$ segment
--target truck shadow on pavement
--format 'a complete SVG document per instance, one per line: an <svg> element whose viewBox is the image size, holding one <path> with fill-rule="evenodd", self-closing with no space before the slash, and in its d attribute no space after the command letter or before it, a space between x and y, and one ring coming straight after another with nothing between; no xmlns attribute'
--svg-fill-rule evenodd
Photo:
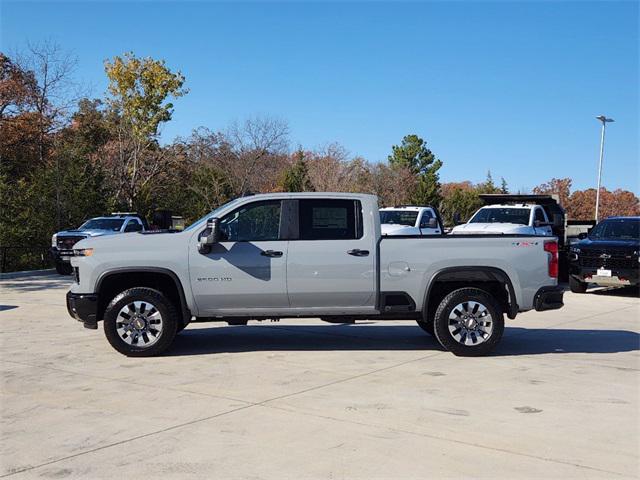
<svg viewBox="0 0 640 480"><path fill-rule="evenodd" d="M435 339L425 333L417 326L369 326L365 325L307 326L302 325L272 326L250 325L248 326L201 328L187 329L177 336L172 348L166 354L170 356L184 356L236 352L271 351L310 351L425 350L444 351ZM608 353L628 352L640 350L640 335L632 331L616 330L543 329L508 327L501 342L491 356L506 356L581 353L603 354Z"/></svg>
<svg viewBox="0 0 640 480"><path fill-rule="evenodd" d="M54 274L54 275L31 276L23 278L10 278L0 279L0 291L8 293L12 291L15 292L31 292L44 291L57 288L63 288L68 289L72 283L73 280L71 276L63 276Z"/></svg>

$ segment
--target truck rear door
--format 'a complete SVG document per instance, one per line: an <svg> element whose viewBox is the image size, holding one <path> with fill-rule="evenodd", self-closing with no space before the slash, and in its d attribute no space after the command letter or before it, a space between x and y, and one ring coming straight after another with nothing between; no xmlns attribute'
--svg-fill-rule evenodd
<svg viewBox="0 0 640 480"><path fill-rule="evenodd" d="M287 265L287 284L289 301L291 308L312 308L335 309L346 308L365 311L375 309L375 282L376 240L371 225L363 225L363 211L361 201L356 199L298 199L298 232L297 237L289 242Z"/></svg>

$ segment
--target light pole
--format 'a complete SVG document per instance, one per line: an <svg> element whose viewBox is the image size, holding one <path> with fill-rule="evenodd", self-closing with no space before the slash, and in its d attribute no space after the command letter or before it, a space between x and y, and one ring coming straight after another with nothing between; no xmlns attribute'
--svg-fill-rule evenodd
<svg viewBox="0 0 640 480"><path fill-rule="evenodd" d="M597 223L599 216L599 203L601 184L602 165L604 152L605 131L606 127L606 123L610 122L614 122L614 120L603 115L600 115L595 118L602 122L601 136L600 151L598 172L597 189L596 195L595 218Z"/></svg>

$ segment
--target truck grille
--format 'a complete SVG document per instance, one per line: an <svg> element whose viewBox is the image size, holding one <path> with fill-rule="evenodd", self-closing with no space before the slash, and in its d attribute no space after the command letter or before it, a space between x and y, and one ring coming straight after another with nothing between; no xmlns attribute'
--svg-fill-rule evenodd
<svg viewBox="0 0 640 480"><path fill-rule="evenodd" d="M57 238L57 245L58 249L63 250L71 250L76 243L81 240L87 238L83 236L64 236Z"/></svg>
<svg viewBox="0 0 640 480"><path fill-rule="evenodd" d="M621 269L632 269L638 267L638 262L636 258L629 253L610 250L602 250L590 249L588 250L583 250L579 257L580 258L581 266L585 267L594 268Z"/></svg>

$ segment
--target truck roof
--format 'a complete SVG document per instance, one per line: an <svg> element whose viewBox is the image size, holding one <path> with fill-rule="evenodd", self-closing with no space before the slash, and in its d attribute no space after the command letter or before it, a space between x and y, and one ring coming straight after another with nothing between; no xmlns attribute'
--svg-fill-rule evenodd
<svg viewBox="0 0 640 480"><path fill-rule="evenodd" d="M486 205L482 207L480 209L493 208L532 208L536 206L535 204L528 204L524 203L518 204L519 203L515 203L511 204L496 204Z"/></svg>
<svg viewBox="0 0 640 480"><path fill-rule="evenodd" d="M311 198L316 197L325 199L333 197L336 198L344 198L361 199L365 198L372 199L378 198L375 195L359 193L337 192L279 192L273 193L256 194L248 196L245 198L258 199L299 198Z"/></svg>
<svg viewBox="0 0 640 480"><path fill-rule="evenodd" d="M380 208L381 211L402 210L400 211L420 211L426 209L432 209L433 211L433 207L429 206L424 206L404 205L401 205L397 206Z"/></svg>

